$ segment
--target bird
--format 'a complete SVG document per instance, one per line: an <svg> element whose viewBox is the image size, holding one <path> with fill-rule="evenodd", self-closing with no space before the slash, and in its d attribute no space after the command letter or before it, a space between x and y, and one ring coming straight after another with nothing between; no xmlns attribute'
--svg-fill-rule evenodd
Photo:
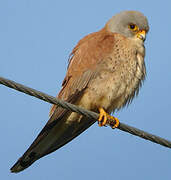
<svg viewBox="0 0 171 180"><path fill-rule="evenodd" d="M119 120L110 114L124 107L132 102L133 98L137 96L144 80L146 75L146 70L144 58L145 56L145 49L144 42L149 29L148 21L145 15L139 11L127 10L119 12L115 15L107 22L103 28L96 32L89 34L80 40L70 54L66 75L62 83L61 89L56 98L58 98L86 109L99 113L99 118L98 120L99 126L105 126L108 118L112 118L116 121L114 128L119 126ZM25 153L20 157L10 170L14 173L17 173L29 167L37 160L55 151L69 142L79 135L93 124L95 123L95 121L82 115L72 112L57 105L53 105L50 111L50 115L49 120Z"/></svg>

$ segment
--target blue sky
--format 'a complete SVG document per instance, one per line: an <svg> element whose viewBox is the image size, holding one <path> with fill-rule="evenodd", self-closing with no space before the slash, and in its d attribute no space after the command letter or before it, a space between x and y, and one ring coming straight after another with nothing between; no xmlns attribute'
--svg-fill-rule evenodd
<svg viewBox="0 0 171 180"><path fill-rule="evenodd" d="M123 10L137 10L142 12L147 16L150 26L150 31L145 42L146 50L146 55L147 77L139 95L128 108L125 108L114 115L120 119L120 121L171 140L171 122L170 118L171 98L170 92L171 88L171 51L170 44L171 20L170 1L150 1L146 0L142 1L131 0L127 1L121 0L118 1L110 0L101 1L97 0L76 1L36 0L0 0L0 75L49 94L55 96L60 89L61 83L65 75L68 56L72 49L81 38L91 32L97 31L103 27L108 20L115 14ZM77 138L57 151L43 158L36 162L28 169L18 174L11 174L9 169L25 151L40 131L47 121L50 104L8 88L4 86L0 86L0 92L1 96L0 105L1 118L0 135L1 139L0 158L0 178L5 180L56 179L64 180L67 179L99 179L136 179L143 180L145 179L166 180L170 179L171 163L171 150L156 144L147 141L121 131L108 128L100 128L95 124Z"/></svg>

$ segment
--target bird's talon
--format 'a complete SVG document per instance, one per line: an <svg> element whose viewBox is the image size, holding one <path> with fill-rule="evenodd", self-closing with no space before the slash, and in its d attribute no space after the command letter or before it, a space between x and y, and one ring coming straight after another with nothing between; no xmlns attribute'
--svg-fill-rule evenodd
<svg viewBox="0 0 171 180"><path fill-rule="evenodd" d="M114 129L118 127L120 123L117 117L116 119L114 116L115 123L112 127L112 129Z"/></svg>
<svg viewBox="0 0 171 180"><path fill-rule="evenodd" d="M115 116L108 115L108 119L114 120L115 122L115 123L112 127L112 129L114 129L118 127L120 122L119 122L118 118L114 117Z"/></svg>
<svg viewBox="0 0 171 180"><path fill-rule="evenodd" d="M103 126L105 126L107 122L107 114L104 110L103 108L99 108L100 115L99 116L98 123L100 127Z"/></svg>
<svg viewBox="0 0 171 180"><path fill-rule="evenodd" d="M118 118L112 116L105 112L106 111L102 108L99 108L100 115L99 116L98 123L100 127L105 126L106 128L107 124L107 120L110 119L115 121L115 124L111 127L114 129L118 127L119 126L119 122Z"/></svg>

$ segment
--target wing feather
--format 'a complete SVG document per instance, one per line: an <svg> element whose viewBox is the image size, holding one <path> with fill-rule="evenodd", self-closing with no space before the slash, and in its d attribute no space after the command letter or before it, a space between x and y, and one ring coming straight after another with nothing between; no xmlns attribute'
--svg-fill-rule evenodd
<svg viewBox="0 0 171 180"><path fill-rule="evenodd" d="M109 33L104 27L101 31L88 35L78 42L77 46L73 49L69 63L66 76L62 84L62 88L57 97L71 103L76 104L83 94L89 83L94 77L96 74L96 67L100 61L106 58L106 56L110 54L113 49L114 45L114 34L110 32ZM58 106L53 105L50 112L50 119L34 141L28 149L23 155L11 169L12 172L18 172L28 167L35 161L41 157L54 151L73 139L90 126L94 123L92 120L82 117L85 121L81 122L77 128L72 127L74 123L68 127L65 125L63 125L71 112ZM75 132L71 132L73 128ZM59 137L60 132L62 135Z"/></svg>

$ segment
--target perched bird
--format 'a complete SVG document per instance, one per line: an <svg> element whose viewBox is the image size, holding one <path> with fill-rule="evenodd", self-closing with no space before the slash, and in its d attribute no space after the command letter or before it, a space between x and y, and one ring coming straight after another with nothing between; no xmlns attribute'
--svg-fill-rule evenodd
<svg viewBox="0 0 171 180"><path fill-rule="evenodd" d="M146 38L146 34L149 30L149 27L147 19L143 14L137 11L123 11L112 17L100 31L90 34L81 39L73 50L71 54L68 67L67 72L62 84L62 88L57 97L61 99L89 110L96 112L100 112L99 119L99 125L102 126L106 124L106 118L112 118L117 121L114 127L117 127L119 123L118 119L109 115L110 113L123 107L132 101L132 100L138 93L146 74L145 64L144 60L145 52L144 42ZM95 121L74 112L69 111L53 104L50 113L50 119L35 140L23 155L14 165L11 169L11 172L19 172L30 166L33 163L40 158L58 149L70 141L92 125Z"/></svg>

